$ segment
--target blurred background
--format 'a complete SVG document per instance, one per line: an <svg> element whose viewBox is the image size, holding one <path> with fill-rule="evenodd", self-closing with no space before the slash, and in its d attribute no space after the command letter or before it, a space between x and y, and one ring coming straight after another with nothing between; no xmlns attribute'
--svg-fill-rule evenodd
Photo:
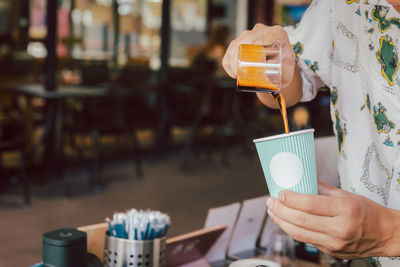
<svg viewBox="0 0 400 267"><path fill-rule="evenodd" d="M228 77L222 69L221 62L225 50L231 41L244 30L252 28L255 23L290 25L297 23L310 2L306 0L57 0L0 0L0 218L0 239L10 245L0 248L0 266L26 266L41 260L41 235L46 231L67 226L71 227L103 221L115 211L130 208L162 209L173 217L172 234L182 233L202 226L202 220L208 208L267 193L260 166L252 143L252 139L284 132L280 111L267 109L258 102L254 94L236 92L236 81ZM318 97L312 102L299 104L288 109L290 130L314 128L316 136L333 135L329 112L330 94L326 88L321 88ZM182 199L188 199L184 206Z"/></svg>

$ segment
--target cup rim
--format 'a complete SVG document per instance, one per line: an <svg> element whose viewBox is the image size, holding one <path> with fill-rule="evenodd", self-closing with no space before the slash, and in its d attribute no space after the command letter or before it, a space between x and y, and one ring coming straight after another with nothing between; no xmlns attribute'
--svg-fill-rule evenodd
<svg viewBox="0 0 400 267"><path fill-rule="evenodd" d="M285 133L277 135L270 136L261 138L255 139L252 141L255 143L267 141L275 139L283 138L291 136L304 134L312 132L316 132L315 131L313 128L309 128L311 129L307 129L298 131L291 132L287 134Z"/></svg>

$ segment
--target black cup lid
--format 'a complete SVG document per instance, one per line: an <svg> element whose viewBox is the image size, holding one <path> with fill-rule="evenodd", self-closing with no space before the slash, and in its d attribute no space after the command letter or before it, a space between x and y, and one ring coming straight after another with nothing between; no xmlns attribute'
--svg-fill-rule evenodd
<svg viewBox="0 0 400 267"><path fill-rule="evenodd" d="M78 230L74 228L62 228L64 229L59 229L45 233L43 236L43 243L49 244L55 246L68 246L74 244L81 243L86 245L86 233Z"/></svg>

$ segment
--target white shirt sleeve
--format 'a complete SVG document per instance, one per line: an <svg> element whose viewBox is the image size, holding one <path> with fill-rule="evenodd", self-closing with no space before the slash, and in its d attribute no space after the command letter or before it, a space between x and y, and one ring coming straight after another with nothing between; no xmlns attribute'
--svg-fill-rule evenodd
<svg viewBox="0 0 400 267"><path fill-rule="evenodd" d="M309 101L316 97L319 88L326 86L330 86L331 82L330 71L330 65L331 61L329 56L333 49L332 20L332 4L336 1L328 0L314 0L310 5L297 26L284 27L289 36L290 41L295 51L297 58L297 63L300 70L303 83L303 93L302 102Z"/></svg>

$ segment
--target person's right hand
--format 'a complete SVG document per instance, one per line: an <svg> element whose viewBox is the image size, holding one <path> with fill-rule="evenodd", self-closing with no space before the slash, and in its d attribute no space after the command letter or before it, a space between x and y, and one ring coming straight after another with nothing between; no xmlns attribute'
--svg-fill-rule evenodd
<svg viewBox="0 0 400 267"><path fill-rule="evenodd" d="M274 41L279 40L282 48L282 68L281 87L284 88L291 82L293 75L295 64L295 55L286 32L281 26L268 26L261 24L256 24L252 30L245 31L237 38L231 42L224 56L222 64L225 70L231 78L236 78L237 72L238 48L240 44L271 45Z"/></svg>

